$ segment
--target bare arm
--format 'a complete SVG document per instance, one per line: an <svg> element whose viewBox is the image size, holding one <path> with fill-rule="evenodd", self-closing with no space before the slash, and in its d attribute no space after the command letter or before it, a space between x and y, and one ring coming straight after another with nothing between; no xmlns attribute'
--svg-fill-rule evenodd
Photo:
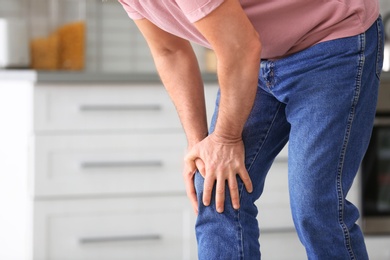
<svg viewBox="0 0 390 260"><path fill-rule="evenodd" d="M203 84L197 61L191 45L188 41L163 31L146 19L135 20L138 27L145 38L149 46L157 69L161 79L171 98L174 103L186 134L189 147L204 139L207 135L207 121L206 116Z"/></svg>
<svg viewBox="0 0 390 260"><path fill-rule="evenodd" d="M257 89L257 79L260 61L261 45L258 35L239 4L238 0L227 0L206 17L195 23L198 30L205 36L212 46L217 56L218 62L218 75L221 92L219 114L215 130L211 135L207 136L207 127L202 83L200 74L194 54L188 42L159 29L147 20L138 20L136 23L145 37L151 49L159 74L177 109L187 136L190 150L186 158L186 168L184 174L187 192L195 209L197 202L192 180L194 173L197 167L205 178L203 201L204 205L209 205L214 184L216 183L216 207L218 212L223 212L225 197L225 183L228 183L234 209L239 207L239 198L236 177L237 173L243 181L248 191L252 192L252 184L245 168L244 158L244 148L241 136L243 128L253 104Z"/></svg>
<svg viewBox="0 0 390 260"><path fill-rule="evenodd" d="M241 139L242 130L253 105L254 100L257 89L257 84L260 60L261 44L258 35L240 5L238 0L226 0L223 4L212 13L203 19L195 23L198 30L205 36L212 46L216 54L218 61L218 75L221 91L220 109L215 132L218 136L228 139L235 140Z"/></svg>
<svg viewBox="0 0 390 260"><path fill-rule="evenodd" d="M206 137L208 133L205 105L203 82L202 82L200 70L194 53L192 47L189 42L166 32L162 30L146 19L135 20L138 27L144 36L150 48L157 69L161 79L175 106L186 134L188 145L188 149L190 149ZM195 212L197 212L197 200L195 190L193 184L193 176L195 169L191 171L185 171L184 177L187 194L191 201ZM197 167L203 168L202 162L197 159Z"/></svg>
<svg viewBox="0 0 390 260"><path fill-rule="evenodd" d="M188 155L186 163L194 168L194 160L199 157L205 164L204 174L205 178L203 201L204 205L209 205L213 186L216 181L216 208L219 213L224 210L225 190L225 183L228 182L233 208L239 208L239 196L237 186L236 175L239 175L249 192L253 189L250 179L245 167L244 146L242 140L242 130L252 108L257 89L257 82L259 70L261 47L259 37L240 5L238 0L227 0L206 17L195 23L197 28L211 44L217 56L218 64L217 68L221 94L218 118L214 132L193 148Z"/></svg>

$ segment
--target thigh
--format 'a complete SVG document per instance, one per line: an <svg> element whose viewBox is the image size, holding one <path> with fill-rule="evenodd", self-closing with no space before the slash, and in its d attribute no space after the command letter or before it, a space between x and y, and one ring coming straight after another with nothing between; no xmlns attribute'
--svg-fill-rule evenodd
<svg viewBox="0 0 390 260"><path fill-rule="evenodd" d="M302 190L302 185L309 185L320 188L316 191L323 191L329 187L329 192L337 188L342 194L336 195L345 197L352 183L368 145L374 121L379 83L379 76L378 71L381 67L381 54L382 50L378 42L381 42L381 27L379 23L365 33L357 36L321 43L296 58L306 61L296 65L302 65L298 70L293 72L298 80L290 82L291 85L284 85L284 96L287 100L286 112L287 118L291 125L289 152L290 183L292 189ZM335 179L331 178L338 178L340 186L335 185Z"/></svg>
<svg viewBox="0 0 390 260"><path fill-rule="evenodd" d="M357 208L346 200L347 194L357 173L361 161L367 148L374 120L379 82L378 70L381 66L381 25L379 21L365 33L357 36L321 43L275 65L290 68L275 74L284 79L282 84L274 86L273 92L287 103L286 110L287 119L291 125L289 148L289 182L292 213L298 233L308 252L309 257L315 259L326 256L333 259L355 259L353 255L358 255L365 259L366 254L362 233L356 224L359 214Z"/></svg>

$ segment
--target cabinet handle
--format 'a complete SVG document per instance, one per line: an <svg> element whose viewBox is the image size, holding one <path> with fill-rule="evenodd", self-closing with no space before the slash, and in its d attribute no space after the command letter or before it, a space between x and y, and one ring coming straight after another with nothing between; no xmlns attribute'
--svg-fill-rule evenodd
<svg viewBox="0 0 390 260"><path fill-rule="evenodd" d="M134 167L160 167L164 164L160 161L154 161L150 160L152 161L111 161L113 162L108 161L84 162L81 163L81 168L87 169L94 168L113 168Z"/></svg>
<svg viewBox="0 0 390 260"><path fill-rule="evenodd" d="M140 104L141 105L81 105L79 108L80 111L85 112L90 112L109 111L158 111L162 110L162 106L157 104L144 105Z"/></svg>
<svg viewBox="0 0 390 260"><path fill-rule="evenodd" d="M139 235L121 236L101 237L92 237L80 238L79 241L80 244L91 244L100 243L119 242L124 242L129 241L127 242L140 241L154 241L161 240L163 236L156 234L151 234L149 235Z"/></svg>

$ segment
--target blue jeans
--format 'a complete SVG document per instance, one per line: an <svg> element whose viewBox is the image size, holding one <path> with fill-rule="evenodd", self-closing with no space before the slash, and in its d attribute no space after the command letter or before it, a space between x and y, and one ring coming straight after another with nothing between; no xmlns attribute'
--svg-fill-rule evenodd
<svg viewBox="0 0 390 260"><path fill-rule="evenodd" d="M254 203L261 196L267 173L274 159L284 146L289 141L288 174L291 210L296 230L309 259L368 259L363 234L356 222L359 217L359 211L346 197L354 179L369 142L375 114L379 81L383 57L383 27L380 17L364 34L320 43L300 52L279 60L262 60L255 103L243 131L243 139L245 147L245 163L254 186L254 191L249 194L239 179L239 186L241 209L233 210L227 187L224 214L216 213L215 200L206 208L202 203L203 177L197 172L194 180L199 203L199 213L196 224L199 260L260 259L259 228L256 218L258 211ZM219 94L211 127L212 132L218 115Z"/></svg>

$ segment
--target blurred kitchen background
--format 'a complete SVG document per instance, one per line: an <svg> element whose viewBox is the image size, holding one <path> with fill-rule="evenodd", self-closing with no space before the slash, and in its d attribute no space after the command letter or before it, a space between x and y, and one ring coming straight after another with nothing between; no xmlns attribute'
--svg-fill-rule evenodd
<svg viewBox="0 0 390 260"><path fill-rule="evenodd" d="M145 40L116 0L0 0L0 260L109 260L196 259L196 244L194 230L195 217L186 197L181 172L186 142L175 109L160 82ZM390 74L390 49L386 47L384 68L373 136L369 149L348 199L360 206L362 216L360 223L365 233L371 260L390 260ZM260 202L259 221L262 231L260 239L264 259L286 260L305 259L305 253L295 233L289 208L287 178L287 148L277 158L267 178L267 184ZM194 45L205 84L208 119L211 119L217 88L215 56L210 50ZM386 34L390 34L390 0L380 0L381 12L386 23Z"/></svg>
<svg viewBox="0 0 390 260"><path fill-rule="evenodd" d="M142 36L134 24L129 19L120 4L114 0L99 1L91 0L21 0L9 1L1 0L0 18L11 24L12 35L8 36L13 39L13 44L17 44L19 48L29 48L29 57L21 57L18 61L16 56L10 58L10 64L5 63L2 67L20 67L29 66L34 69L45 70L82 70L86 72L101 73L127 73L132 72L155 73L155 68L148 48ZM212 57L206 66L206 58L209 52L203 48L195 46L202 71L214 71ZM27 38L27 41L19 41Z"/></svg>

